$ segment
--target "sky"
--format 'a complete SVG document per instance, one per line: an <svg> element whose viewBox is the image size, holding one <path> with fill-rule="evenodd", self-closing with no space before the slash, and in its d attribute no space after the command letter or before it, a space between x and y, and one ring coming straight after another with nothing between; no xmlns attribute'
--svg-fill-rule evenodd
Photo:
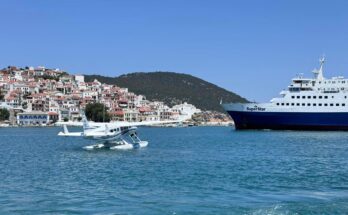
<svg viewBox="0 0 348 215"><path fill-rule="evenodd" d="M59 68L74 74L96 74L114 76L134 72L168 71L191 74L229 90L235 92L252 101L265 102L279 95L280 91L288 86L291 80L296 74L303 73L307 76L312 76L311 71L319 64L318 60L321 55L326 55L325 73L326 77L342 75L348 76L348 1L296 0L239 0L129 0L125 1L109 0L21 0L0 0L0 68L12 65L21 66L45 66L49 68Z"/></svg>

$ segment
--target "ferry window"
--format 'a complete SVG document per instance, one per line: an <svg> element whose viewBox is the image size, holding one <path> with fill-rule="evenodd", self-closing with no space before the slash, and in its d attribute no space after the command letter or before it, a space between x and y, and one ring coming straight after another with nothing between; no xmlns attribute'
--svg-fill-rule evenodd
<svg viewBox="0 0 348 215"><path fill-rule="evenodd" d="M339 106L338 102L336 105L337 106Z"/></svg>
<svg viewBox="0 0 348 215"><path fill-rule="evenodd" d="M322 96L319 96L319 99L322 99Z"/></svg>
<svg viewBox="0 0 348 215"><path fill-rule="evenodd" d="M296 96L291 96L292 99L296 98L294 97Z"/></svg>
<svg viewBox="0 0 348 215"><path fill-rule="evenodd" d="M313 106L316 106L316 103L314 103Z"/></svg>
<svg viewBox="0 0 348 215"><path fill-rule="evenodd" d="M343 97L346 99L347 97L348 96Z"/></svg>
<svg viewBox="0 0 348 215"><path fill-rule="evenodd" d="M297 99L300 99L300 96L297 96Z"/></svg>
<svg viewBox="0 0 348 215"><path fill-rule="evenodd" d="M306 97L309 99L311 99L311 96Z"/></svg>
<svg viewBox="0 0 348 215"><path fill-rule="evenodd" d="M326 104L325 102L324 106L328 106L327 102Z"/></svg>
<svg viewBox="0 0 348 215"><path fill-rule="evenodd" d="M331 102L330 106L334 106Z"/></svg>
<svg viewBox="0 0 348 215"><path fill-rule="evenodd" d="M302 96L302 99L305 99L305 96Z"/></svg>
<svg viewBox="0 0 348 215"><path fill-rule="evenodd" d="M328 96L323 97L326 99L328 99Z"/></svg>
<svg viewBox="0 0 348 215"><path fill-rule="evenodd" d="M342 106L345 106L345 103L342 103Z"/></svg>
<svg viewBox="0 0 348 215"><path fill-rule="evenodd" d="M310 102L309 104L308 102L307 106L311 106Z"/></svg>
<svg viewBox="0 0 348 215"><path fill-rule="evenodd" d="M313 96L313 99L316 99L316 96Z"/></svg>
<svg viewBox="0 0 348 215"><path fill-rule="evenodd" d="M281 103L282 106L284 106L284 103Z"/></svg>
<svg viewBox="0 0 348 215"><path fill-rule="evenodd" d="M286 103L286 106L289 106L289 103Z"/></svg>
<svg viewBox="0 0 348 215"><path fill-rule="evenodd" d="M298 106L300 106L300 103L295 104Z"/></svg>
<svg viewBox="0 0 348 215"><path fill-rule="evenodd" d="M294 106L296 104L292 103L291 102L291 106Z"/></svg>
<svg viewBox="0 0 348 215"><path fill-rule="evenodd" d="M318 106L322 106L321 102L320 104L319 102Z"/></svg>
<svg viewBox="0 0 348 215"><path fill-rule="evenodd" d="M334 98L334 96L331 97Z"/></svg>
<svg viewBox="0 0 348 215"><path fill-rule="evenodd" d="M279 106L279 103L275 104L278 106Z"/></svg>
<svg viewBox="0 0 348 215"><path fill-rule="evenodd" d="M305 103L302 103L302 106L305 106Z"/></svg>

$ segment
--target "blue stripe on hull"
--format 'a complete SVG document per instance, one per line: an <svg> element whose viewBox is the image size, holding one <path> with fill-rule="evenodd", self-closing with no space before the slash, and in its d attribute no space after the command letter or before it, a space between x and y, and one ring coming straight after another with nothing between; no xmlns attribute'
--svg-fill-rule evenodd
<svg viewBox="0 0 348 215"><path fill-rule="evenodd" d="M236 129L266 129L289 130L348 130L348 112L342 113L316 113L294 112L249 112L231 111L227 111L233 119L235 124Z"/></svg>

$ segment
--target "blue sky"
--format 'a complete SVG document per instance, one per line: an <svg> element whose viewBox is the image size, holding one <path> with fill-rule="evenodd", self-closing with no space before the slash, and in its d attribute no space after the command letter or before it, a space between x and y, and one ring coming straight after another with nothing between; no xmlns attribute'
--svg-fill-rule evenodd
<svg viewBox="0 0 348 215"><path fill-rule="evenodd" d="M310 76L313 68L318 66L318 59L323 53L327 56L326 76L341 75L348 76L348 1L291 0L257 1L207 0L203 1L187 0L106 1L102 0L89 1L70 0L62 1L38 0L32 1L0 0L0 66L5 67L9 65L25 66L30 65L34 66L43 65L53 68L60 68L72 73L97 74L116 76L126 73L144 71L171 71L192 74L237 93L251 100L260 101L268 101L288 85L291 78L300 72Z"/></svg>

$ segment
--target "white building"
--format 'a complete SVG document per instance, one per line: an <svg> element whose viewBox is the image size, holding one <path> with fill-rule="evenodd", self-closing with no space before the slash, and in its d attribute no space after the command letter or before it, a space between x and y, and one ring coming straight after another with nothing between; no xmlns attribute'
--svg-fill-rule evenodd
<svg viewBox="0 0 348 215"><path fill-rule="evenodd" d="M75 80L79 85L79 83L83 83L84 81L84 76L82 75L75 75Z"/></svg>
<svg viewBox="0 0 348 215"><path fill-rule="evenodd" d="M17 113L17 124L20 125L27 125L25 126L32 125L43 125L48 123L49 121L49 117L47 113L43 112L37 112L35 111L31 112Z"/></svg>
<svg viewBox="0 0 348 215"><path fill-rule="evenodd" d="M172 109L173 112L178 112L179 114L178 116L177 114L178 120L186 120L191 119L192 115L196 113L200 113L201 111L201 110L196 108L194 105L190 104L187 104L185 101L185 103L178 105L173 106Z"/></svg>

